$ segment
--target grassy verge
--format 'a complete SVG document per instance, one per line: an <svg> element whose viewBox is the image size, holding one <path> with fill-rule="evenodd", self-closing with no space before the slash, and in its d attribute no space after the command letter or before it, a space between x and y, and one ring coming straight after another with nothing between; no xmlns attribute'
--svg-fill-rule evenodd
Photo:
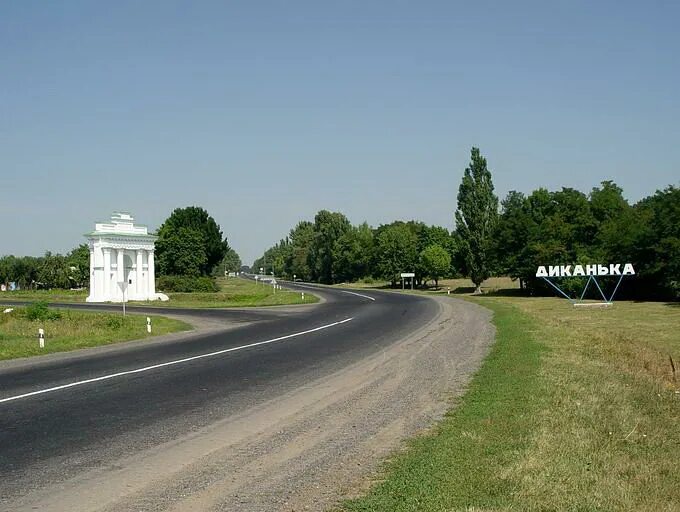
<svg viewBox="0 0 680 512"><path fill-rule="evenodd" d="M64 290L57 289L53 290L21 290L9 292L0 292L0 305L4 299L11 302L16 301L27 301L36 302L40 301L55 302L85 302L88 292L87 290Z"/></svg>
<svg viewBox="0 0 680 512"><path fill-rule="evenodd" d="M249 280L234 278L217 278L220 292L212 293L168 293L170 300L166 302L155 301L141 302L131 301L129 305L137 305L171 307L216 308L241 307L256 307L316 303L319 299L315 295L305 292L303 300L301 293L283 290L274 290L271 285L259 284ZM17 300L59 302L84 302L89 292L85 291L53 290L37 290L35 291L25 291L5 292L0 294L0 305L3 300L12 301Z"/></svg>
<svg viewBox="0 0 680 512"><path fill-rule="evenodd" d="M182 307L216 308L239 307L255 307L300 304L309 304L318 302L318 297L306 292L303 300L301 292L281 290L274 290L272 286L267 284L259 284L253 281L237 278L218 278L217 281L221 291L214 293L174 293L168 294L171 301L160 303L156 302L147 304L156 305Z"/></svg>
<svg viewBox="0 0 680 512"><path fill-rule="evenodd" d="M192 329L189 325L181 321L158 316L151 316L153 331L151 335L146 332L146 316L134 315L123 316L119 314L82 312L69 310L50 310L51 319L31 320L26 314L26 308L17 308L10 313L0 313L0 360L66 351L149 337ZM45 333L45 348L40 349L37 337L38 328L43 328Z"/></svg>
<svg viewBox="0 0 680 512"><path fill-rule="evenodd" d="M367 496L344 504L345 511L560 510L680 510L680 486L676 485L680 467L677 451L680 446L680 392L668 358L680 360L680 307L674 304L618 302L613 308L578 309L559 299L544 298L480 297L473 300L492 309L497 330L497 342L458 406L428 436L413 440L405 451L388 464L384 478Z"/></svg>

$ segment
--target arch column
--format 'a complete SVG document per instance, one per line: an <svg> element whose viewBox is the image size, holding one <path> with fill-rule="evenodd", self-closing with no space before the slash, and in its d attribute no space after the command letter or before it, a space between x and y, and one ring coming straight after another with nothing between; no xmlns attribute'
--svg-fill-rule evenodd
<svg viewBox="0 0 680 512"><path fill-rule="evenodd" d="M124 250L120 248L117 251L117 272L116 297L120 292L121 300L125 300L125 295L124 290L127 284L125 281L124 255ZM121 282L125 283L123 288L119 287Z"/></svg>
<svg viewBox="0 0 680 512"><path fill-rule="evenodd" d="M137 249L136 252L136 290L136 295L138 300L142 300L145 294L143 276L143 252L141 249Z"/></svg>
<svg viewBox="0 0 680 512"><path fill-rule="evenodd" d="M102 249L104 257L103 280L103 284L104 300L110 300L111 269L111 248L106 248L106 247Z"/></svg>
<svg viewBox="0 0 680 512"><path fill-rule="evenodd" d="M89 281L90 289L89 300L94 300L97 294L96 291L95 265L95 256L94 247L90 245L89 250Z"/></svg>
<svg viewBox="0 0 680 512"><path fill-rule="evenodd" d="M155 265L154 250L148 250L148 261L147 284L147 295L149 300L155 300Z"/></svg>

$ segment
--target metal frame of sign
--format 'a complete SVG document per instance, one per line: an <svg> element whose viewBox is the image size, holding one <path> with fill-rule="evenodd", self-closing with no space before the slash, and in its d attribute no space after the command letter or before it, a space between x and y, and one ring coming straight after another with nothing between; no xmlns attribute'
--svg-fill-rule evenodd
<svg viewBox="0 0 680 512"><path fill-rule="evenodd" d="M623 279L624 275L620 275L616 285L610 297L607 298L602 289L595 276L590 275L582 292L580 298L576 299L572 298L547 277L541 277L544 280L574 305L579 305L584 304L584 298L591 281L594 282L603 300L602 302L589 303L589 304L606 305L613 305L613 300Z"/></svg>

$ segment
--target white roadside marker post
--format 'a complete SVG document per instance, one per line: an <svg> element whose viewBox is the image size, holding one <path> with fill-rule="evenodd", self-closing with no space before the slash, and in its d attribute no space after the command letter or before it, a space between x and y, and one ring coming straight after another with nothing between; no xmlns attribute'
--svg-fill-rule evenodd
<svg viewBox="0 0 680 512"><path fill-rule="evenodd" d="M150 317L147 317L146 320L147 333L151 333L152 331L151 321Z"/></svg>
<svg viewBox="0 0 680 512"><path fill-rule="evenodd" d="M40 348L44 348L45 347L44 330L41 328L39 328L38 331L39 344Z"/></svg>
<svg viewBox="0 0 680 512"><path fill-rule="evenodd" d="M305 300L305 296L304 292L301 292L301 297L303 303Z"/></svg>

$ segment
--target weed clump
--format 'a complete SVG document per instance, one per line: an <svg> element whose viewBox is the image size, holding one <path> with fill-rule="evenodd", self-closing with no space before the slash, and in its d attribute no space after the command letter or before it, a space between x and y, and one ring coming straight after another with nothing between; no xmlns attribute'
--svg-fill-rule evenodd
<svg viewBox="0 0 680 512"><path fill-rule="evenodd" d="M61 314L59 311L49 308L47 302L43 301L39 301L26 306L24 313L27 319L33 321L38 320L42 321L49 320L57 320L61 318Z"/></svg>

